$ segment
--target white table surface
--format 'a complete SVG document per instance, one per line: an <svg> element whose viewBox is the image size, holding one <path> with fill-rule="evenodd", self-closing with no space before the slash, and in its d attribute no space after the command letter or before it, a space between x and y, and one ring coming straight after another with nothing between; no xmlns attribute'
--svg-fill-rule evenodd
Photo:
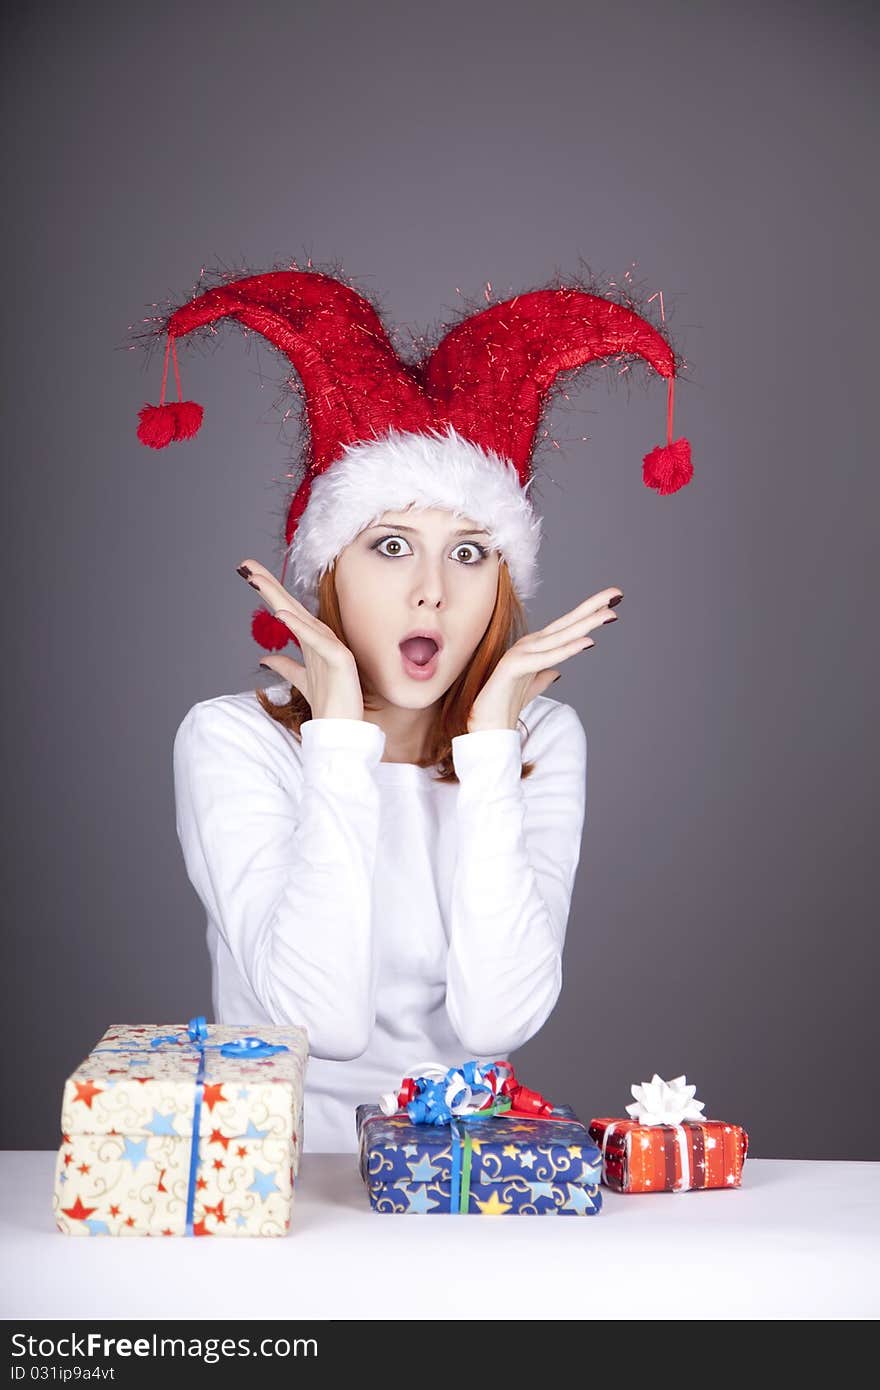
<svg viewBox="0 0 880 1390"><path fill-rule="evenodd" d="M298 1179L291 1232L285 1238L133 1238L64 1236L55 1227L51 1204L55 1154L48 1152L0 1152L1 1316L7 1319L199 1318L290 1319L441 1317L476 1318L872 1318L880 1315L880 1163L747 1159L741 1189L623 1196L603 1188L603 1211L596 1217L386 1215L372 1212L353 1155L304 1154Z"/></svg>

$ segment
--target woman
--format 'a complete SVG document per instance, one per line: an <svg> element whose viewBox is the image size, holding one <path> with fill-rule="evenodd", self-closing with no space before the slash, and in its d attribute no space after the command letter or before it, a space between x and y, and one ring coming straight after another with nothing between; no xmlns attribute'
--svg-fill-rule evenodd
<svg viewBox="0 0 880 1390"><path fill-rule="evenodd" d="M386 355L354 385L339 354L368 322L371 352L384 329L363 300L322 277L272 273L202 296L166 321L169 340L228 313L278 341L298 366L307 388L311 453L302 484L291 505L286 535L298 599L252 558L238 569L267 607L254 619L254 636L275 650L293 636L303 661L275 654L263 661L282 681L269 689L203 701L184 718L174 744L177 825L188 874L207 912L216 1020L225 1023L296 1022L308 1028L311 1056L306 1080L305 1145L309 1150L355 1151L355 1106L394 1089L423 1061L495 1060L522 1046L547 1020L561 989L561 962L585 811L586 737L576 711L543 695L564 662L595 643L588 633L614 619L620 588L602 589L536 633L527 633L521 600L533 591L540 526L524 493L534 433L548 383L511 411L496 382L497 417L478 391L462 418L468 372L453 362L449 333L418 374ZM672 372L671 352L658 334L630 311L575 291L543 291L497 307L515 345L539 315L555 357L571 317L571 296L581 295L580 360L591 360L604 349L595 314L654 335L635 351ZM501 331L494 309L469 320L464 354L471 362L482 330L497 369ZM143 410L141 439L153 444L175 426L174 410L201 411L191 403L168 406ZM327 312L303 319L302 304L314 292L310 307L333 311L336 352L327 351ZM302 349L308 325L321 343L322 378ZM669 492L683 482L668 473L650 484ZM536 375L540 354L533 352L519 372ZM282 307L297 337L278 327ZM340 337L340 302L349 326Z"/></svg>

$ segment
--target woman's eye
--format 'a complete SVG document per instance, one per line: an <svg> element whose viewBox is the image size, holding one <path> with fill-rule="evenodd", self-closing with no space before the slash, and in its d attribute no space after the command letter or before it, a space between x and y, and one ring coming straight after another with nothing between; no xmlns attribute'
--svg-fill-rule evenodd
<svg viewBox="0 0 880 1390"><path fill-rule="evenodd" d="M400 547L402 541L402 537L391 536L384 537L374 544L372 548L381 554L386 555L390 553L380 547L387 545L394 547ZM398 549L391 549L390 555L395 556L402 552Z"/></svg>
<svg viewBox="0 0 880 1390"><path fill-rule="evenodd" d="M456 553L460 554L461 551L469 552L475 557L468 561L464 561L464 563L475 564L482 560L487 552L484 548L474 543L464 543L456 547Z"/></svg>
<svg viewBox="0 0 880 1390"><path fill-rule="evenodd" d="M408 543L401 536L386 536L375 542L372 548L384 556L394 558L407 552L401 550L401 546ZM480 562L488 552L485 548L476 543L461 543L453 549L453 554L460 557L462 552L472 557L458 561L469 566ZM388 549L384 549L387 545Z"/></svg>

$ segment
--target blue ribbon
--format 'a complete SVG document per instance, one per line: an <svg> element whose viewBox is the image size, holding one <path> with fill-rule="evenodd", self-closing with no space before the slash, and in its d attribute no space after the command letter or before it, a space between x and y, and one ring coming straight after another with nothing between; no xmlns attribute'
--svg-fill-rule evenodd
<svg viewBox="0 0 880 1390"><path fill-rule="evenodd" d="M449 1209L451 1213L458 1213L460 1201L461 1163L462 1142L459 1128L455 1120L451 1120L451 1172L450 1205Z"/></svg>
<svg viewBox="0 0 880 1390"><path fill-rule="evenodd" d="M406 1105L407 1113L414 1124L448 1125L454 1119L466 1119L470 1117L456 1115L455 1107L465 1096L467 1087L475 1098L482 1095L493 1101L495 1097L493 1089L477 1076L478 1070L486 1071L475 1061L469 1061L459 1068L450 1068L442 1079L438 1080L422 1077L413 1077L419 1093ZM447 1092L454 1081L459 1084L447 1102ZM486 1109L478 1113L484 1116L490 1112Z"/></svg>
<svg viewBox="0 0 880 1390"><path fill-rule="evenodd" d="M442 1079L437 1080L421 1076L412 1078L418 1091L405 1107L412 1124L420 1125L449 1126L451 1147L450 1194L450 1213L466 1212L469 1202L471 1145L469 1136L460 1128L473 1122L502 1114L510 1108L510 1099L499 1095L482 1079L487 1068L472 1060L457 1068L450 1068ZM468 1114L456 1114L456 1107L467 1101L479 1102L484 1097L484 1107Z"/></svg>
<svg viewBox="0 0 880 1390"><path fill-rule="evenodd" d="M196 1016L187 1023L186 1035L161 1035L151 1040L149 1049L134 1045L122 1048L95 1048L94 1052L126 1053L133 1051L148 1051L169 1046L192 1046L199 1050L199 1062L196 1076L185 1222L185 1234L192 1237L196 1184L199 1159L200 1120L204 1086L207 1050L218 1050L222 1057L230 1059L247 1059L268 1057L290 1050L286 1044L272 1045L253 1035L225 1043L207 1043L208 1029L204 1016Z"/></svg>

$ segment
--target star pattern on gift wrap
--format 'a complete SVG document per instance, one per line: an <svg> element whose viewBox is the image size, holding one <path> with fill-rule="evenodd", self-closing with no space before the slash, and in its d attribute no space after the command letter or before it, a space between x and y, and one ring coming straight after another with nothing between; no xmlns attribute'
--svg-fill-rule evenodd
<svg viewBox="0 0 880 1390"><path fill-rule="evenodd" d="M266 1173L256 1168L254 1180L247 1190L257 1192L262 1201L266 1201L271 1193L279 1193L274 1174L270 1171Z"/></svg>
<svg viewBox="0 0 880 1390"><path fill-rule="evenodd" d="M215 1171L220 1171L224 1169L225 1166L224 1161L218 1158L213 1161L213 1167Z"/></svg>
<svg viewBox="0 0 880 1390"><path fill-rule="evenodd" d="M250 1092L248 1087L244 1087L239 1089L238 1094L237 1092L238 1099L248 1099Z"/></svg>
<svg viewBox="0 0 880 1390"><path fill-rule="evenodd" d="M428 1196L427 1188L422 1187L410 1190L406 1190L404 1194L408 1201L407 1212L419 1214L426 1214L433 1208L439 1206L439 1202Z"/></svg>
<svg viewBox="0 0 880 1390"><path fill-rule="evenodd" d="M567 1210L582 1214L592 1211L595 1204L593 1200L587 1193L586 1189L577 1185L570 1185L568 1199L562 1204L562 1210Z"/></svg>
<svg viewBox="0 0 880 1390"><path fill-rule="evenodd" d="M543 1197L553 1201L554 1195L552 1183L540 1181L528 1184L534 1201Z"/></svg>
<svg viewBox="0 0 880 1390"><path fill-rule="evenodd" d="M109 1235L110 1233L107 1223L99 1219L87 1219L84 1222L89 1231L90 1236Z"/></svg>
<svg viewBox="0 0 880 1390"><path fill-rule="evenodd" d="M521 1167L532 1169L536 1160L537 1156L530 1148L519 1152L512 1146L514 1152L514 1156L518 1154L518 1162Z"/></svg>
<svg viewBox="0 0 880 1390"><path fill-rule="evenodd" d="M478 1198L475 1198L476 1204L482 1214L489 1215L499 1215L504 1214L510 1211L513 1204L502 1202L496 1191L493 1190L488 1200L482 1201Z"/></svg>
<svg viewBox="0 0 880 1390"><path fill-rule="evenodd" d="M77 1093L73 1100L83 1102L91 1110L93 1098L103 1093L102 1089L96 1086L91 1079L86 1080L88 1081L75 1083Z"/></svg>
<svg viewBox="0 0 880 1390"><path fill-rule="evenodd" d="M224 1200L222 1197L218 1204L214 1206L206 1204L204 1208L205 1213L213 1215L219 1224L223 1224L228 1220L224 1208Z"/></svg>
<svg viewBox="0 0 880 1390"><path fill-rule="evenodd" d="M64 1156L64 1163L65 1167L69 1165L74 1162L74 1157L72 1153L69 1153Z"/></svg>
<svg viewBox="0 0 880 1390"><path fill-rule="evenodd" d="M236 1153L239 1158L245 1158L247 1155L247 1149L243 1144L237 1147Z"/></svg>
<svg viewBox="0 0 880 1390"><path fill-rule="evenodd" d="M237 1228L239 1229L247 1224L247 1219L242 1213L238 1213L235 1219L235 1223Z"/></svg>
<svg viewBox="0 0 880 1390"><path fill-rule="evenodd" d="M414 1144L408 1144L403 1146L403 1152L406 1157L415 1157L418 1153L418 1146Z"/></svg>
<svg viewBox="0 0 880 1390"><path fill-rule="evenodd" d="M62 1171L59 1175L59 1182L63 1184L67 1182L67 1176L66 1172Z"/></svg>
<svg viewBox="0 0 880 1390"><path fill-rule="evenodd" d="M231 1141L230 1138L224 1136L220 1130L216 1128L212 1130L210 1138L208 1142L221 1144L227 1151Z"/></svg>
<svg viewBox="0 0 880 1390"><path fill-rule="evenodd" d="M202 1190L207 1187L207 1180L201 1176L197 1178L196 1187L198 1191Z"/></svg>
<svg viewBox="0 0 880 1390"><path fill-rule="evenodd" d="M78 1167L77 1171L83 1175L87 1174L90 1170L90 1165L84 1162Z"/></svg>
<svg viewBox="0 0 880 1390"><path fill-rule="evenodd" d="M109 1210L111 1217L117 1217L120 1213L121 1209L119 1205L115 1204L110 1206Z"/></svg>
<svg viewBox="0 0 880 1390"><path fill-rule="evenodd" d="M227 1099L222 1093L222 1087L224 1083L206 1083L204 1086L204 1092L203 1099L209 1110L213 1111L213 1106L222 1101L226 1103Z"/></svg>
<svg viewBox="0 0 880 1390"><path fill-rule="evenodd" d="M166 1114L161 1114L154 1108L152 1119L144 1127L157 1137L162 1136L180 1137L174 1126L175 1115L173 1111Z"/></svg>
<svg viewBox="0 0 880 1390"><path fill-rule="evenodd" d="M252 1120L249 1120L247 1127L244 1133L243 1137L247 1139L252 1139L261 1140L267 1137L269 1130L258 1130Z"/></svg>
<svg viewBox="0 0 880 1390"><path fill-rule="evenodd" d="M408 1164L413 1181L421 1183L431 1182L441 1170L431 1162L430 1155L425 1153L417 1162Z"/></svg>
<svg viewBox="0 0 880 1390"><path fill-rule="evenodd" d="M135 1171L141 1162L147 1161L147 1155L146 1150L148 1141L146 1138L136 1143L127 1136L124 1141L124 1149L120 1157L120 1161L129 1161Z"/></svg>
<svg viewBox="0 0 880 1390"><path fill-rule="evenodd" d="M504 1157L512 1158L516 1158L518 1154L517 1146L510 1144L505 1146L502 1151Z"/></svg>

